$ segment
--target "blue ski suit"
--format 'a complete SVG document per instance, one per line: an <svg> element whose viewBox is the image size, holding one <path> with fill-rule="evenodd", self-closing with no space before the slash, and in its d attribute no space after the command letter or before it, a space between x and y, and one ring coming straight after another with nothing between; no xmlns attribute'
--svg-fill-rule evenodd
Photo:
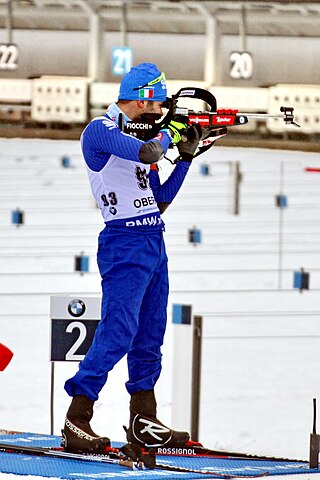
<svg viewBox="0 0 320 480"><path fill-rule="evenodd" d="M121 131L117 123L120 110L116 104L112 104L105 115L92 120L82 134L81 144L92 191L105 221L105 227L99 236L97 260L102 280L102 296L101 317L92 344L75 375L65 382L65 389L70 396L83 395L94 401L98 399L99 393L107 381L108 374L119 360L127 353L128 373L127 390L129 394L144 390L153 390L161 371L161 349L166 327L168 291L168 263L163 236L164 226L158 206L162 202L171 203L182 184L190 166L189 162L179 161L167 180L161 186L158 172L154 165L141 162L141 147L146 143ZM159 148L159 141L165 155L172 139L166 131L161 131L157 137L149 142Z"/></svg>

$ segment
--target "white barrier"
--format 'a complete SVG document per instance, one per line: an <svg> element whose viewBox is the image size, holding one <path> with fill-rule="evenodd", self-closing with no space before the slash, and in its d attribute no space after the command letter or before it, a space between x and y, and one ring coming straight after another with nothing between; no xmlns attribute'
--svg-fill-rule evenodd
<svg viewBox="0 0 320 480"><path fill-rule="evenodd" d="M281 84L268 88L268 109L269 113L279 113L279 106L293 106L295 109L295 120L302 128L298 130L302 133L311 134L320 132L320 115L319 111L320 99L320 86L316 85L297 85ZM273 118L268 119L267 126L269 131L277 133L284 132L283 121L281 118Z"/></svg>
<svg viewBox="0 0 320 480"><path fill-rule="evenodd" d="M313 302L314 298L294 293L272 292L259 294L260 306L270 302L270 312L256 310L257 303L251 311L251 298L254 303L256 294L252 292L225 297L222 302L220 311L203 315L200 342L201 346L200 367L199 424L199 437L203 443L219 450L239 451L244 450L248 453L289 456L293 458L306 458L308 454L308 416L307 411L312 399L316 394L314 376L319 364L318 350L320 342L317 315ZM192 363L192 346L200 332L191 325L174 325L173 390L172 421L177 429L190 430L192 385L191 372L196 362ZM283 297L287 297L292 306L282 303ZM292 416L299 419L292 428ZM299 396L295 394L298 384ZM216 304L212 298L213 310ZM239 312L244 307L245 311Z"/></svg>
<svg viewBox="0 0 320 480"><path fill-rule="evenodd" d="M22 79L0 79L0 103L7 103L22 104L31 103L32 97L32 80Z"/></svg>
<svg viewBox="0 0 320 480"><path fill-rule="evenodd" d="M233 109L238 109L241 113L250 112L268 112L268 88L223 87L219 86L210 87L210 92L216 96L218 105L218 108Z"/></svg>
<svg viewBox="0 0 320 480"><path fill-rule="evenodd" d="M88 116L88 86L89 80L84 77L41 77L43 78L33 80L32 107L32 119L41 122L83 123L87 122Z"/></svg>

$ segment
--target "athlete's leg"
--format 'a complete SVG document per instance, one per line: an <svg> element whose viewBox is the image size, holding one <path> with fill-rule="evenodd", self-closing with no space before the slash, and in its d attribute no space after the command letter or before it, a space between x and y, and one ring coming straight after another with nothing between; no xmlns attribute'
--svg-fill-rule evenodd
<svg viewBox="0 0 320 480"><path fill-rule="evenodd" d="M166 313L168 284L165 278L160 278L158 274L155 274L146 293L141 306L139 328L132 344L131 348L128 353L128 367L129 379L126 385L127 389L130 394L142 390L149 390L153 389L158 379L161 372L161 360L162 356L161 351L166 325Z"/></svg>
<svg viewBox="0 0 320 480"><path fill-rule="evenodd" d="M102 286L103 294L102 299L101 320L98 325L92 344L84 359L79 365L79 369L75 376L68 380L64 386L69 396L84 395L93 401L97 400L100 391L106 382L108 373L114 366L129 350L138 330L139 314L143 297L151 276L148 255L145 246L145 235L132 234L106 233L100 239L98 254L98 263L102 279Z"/></svg>
<svg viewBox="0 0 320 480"><path fill-rule="evenodd" d="M167 319L167 305L169 289L167 259L162 237L161 241L157 243L156 249L160 251L160 259L153 275L143 297L139 314L139 327L133 341L127 356L129 379L125 386L130 394L143 390L152 390L158 379L161 371L161 349L165 332Z"/></svg>
<svg viewBox="0 0 320 480"><path fill-rule="evenodd" d="M167 316L168 280L167 259L163 242L161 242L161 257L156 270L149 284L141 305L139 320L139 328L128 354L128 361L129 379L126 385L128 391L131 395L129 428L127 430L127 440L141 445L154 446L160 445L185 446L189 438L189 433L176 431L162 424L157 417L157 405L154 391L154 387L159 377L161 370L161 349L165 332Z"/></svg>

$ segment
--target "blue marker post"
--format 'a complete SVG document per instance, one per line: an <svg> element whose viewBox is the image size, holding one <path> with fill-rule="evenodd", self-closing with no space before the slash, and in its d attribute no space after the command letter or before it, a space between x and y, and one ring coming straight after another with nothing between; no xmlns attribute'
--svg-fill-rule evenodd
<svg viewBox="0 0 320 480"><path fill-rule="evenodd" d="M201 243L201 230L195 227L189 229L188 233L189 237L189 242L195 245L197 245Z"/></svg>
<svg viewBox="0 0 320 480"><path fill-rule="evenodd" d="M24 223L24 212L17 208L17 209L12 211L11 214L11 222L18 227Z"/></svg>
<svg viewBox="0 0 320 480"><path fill-rule="evenodd" d="M70 168L71 166L71 160L69 156L65 155L64 155L61 160L61 165L65 168Z"/></svg>
<svg viewBox="0 0 320 480"><path fill-rule="evenodd" d="M82 274L89 272L89 257L81 252L81 254L76 256L75 257L75 271L79 272Z"/></svg>
<svg viewBox="0 0 320 480"><path fill-rule="evenodd" d="M206 176L208 176L210 172L209 169L209 165L207 164L201 164L200 167L200 171L201 175Z"/></svg>
<svg viewBox="0 0 320 480"><path fill-rule="evenodd" d="M286 208L288 207L288 203L287 196L282 194L277 194L275 198L276 206L281 209Z"/></svg>
<svg viewBox="0 0 320 480"><path fill-rule="evenodd" d="M172 321L174 324L178 324L191 325L191 321L192 307L191 305L173 304L172 309Z"/></svg>
<svg viewBox="0 0 320 480"><path fill-rule="evenodd" d="M301 293L304 290L308 290L309 288L310 275L309 272L305 272L303 268L301 268L300 271L295 271L294 274L293 288L299 289Z"/></svg>

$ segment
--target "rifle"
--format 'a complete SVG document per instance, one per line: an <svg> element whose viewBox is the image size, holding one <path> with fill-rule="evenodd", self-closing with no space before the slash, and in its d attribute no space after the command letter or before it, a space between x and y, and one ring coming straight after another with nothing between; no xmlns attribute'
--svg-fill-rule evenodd
<svg viewBox="0 0 320 480"><path fill-rule="evenodd" d="M155 137L161 129L167 127L172 120L180 122L190 126L197 124L201 125L202 135L196 155L197 156L211 148L216 140L226 135L229 127L243 126L248 123L250 118L255 118L263 120L270 118L280 118L284 120L285 124L291 124L297 127L301 127L294 120L294 108L290 107L280 106L280 114L254 113L241 113L236 109L218 109L216 97L210 92L204 89L196 87L186 87L181 89L164 103L163 108L167 108L168 112L162 120L157 122L158 118L153 114L144 114L139 122L128 122L124 127L124 131L145 141ZM178 106L178 100L185 97L201 100L209 106L209 110L200 111L196 112L187 108L182 108Z"/></svg>

